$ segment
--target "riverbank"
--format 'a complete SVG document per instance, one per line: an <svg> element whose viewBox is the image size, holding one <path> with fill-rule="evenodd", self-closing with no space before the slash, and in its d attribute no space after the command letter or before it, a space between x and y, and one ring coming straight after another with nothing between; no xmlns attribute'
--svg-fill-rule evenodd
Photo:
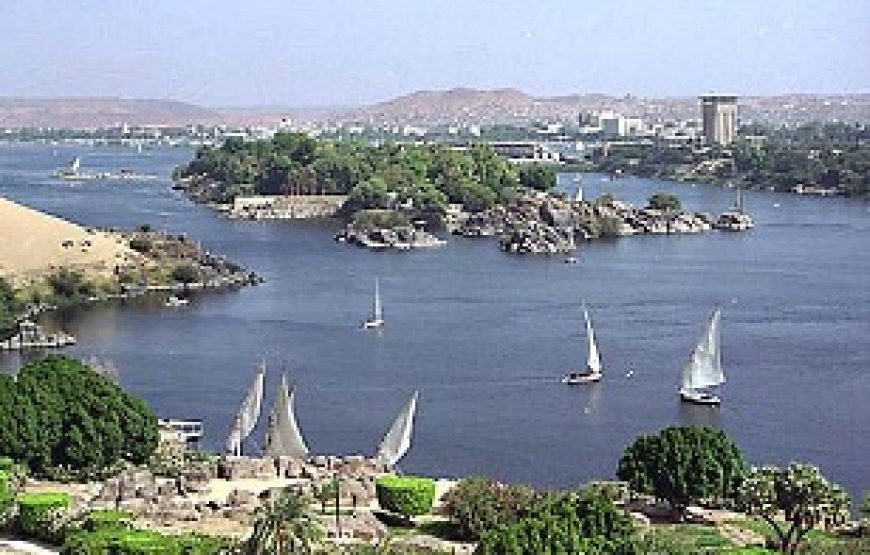
<svg viewBox="0 0 870 555"><path fill-rule="evenodd" d="M0 276L10 293L2 298L2 336L14 331L13 321L23 322L43 312L113 299L131 298L150 292L166 292L175 293L195 290L240 287L262 283L262 278L224 257L209 251L183 234L176 235L152 230L148 225L129 232L103 228L87 228L0 197ZM25 345L27 333L23 333L17 345Z"/></svg>

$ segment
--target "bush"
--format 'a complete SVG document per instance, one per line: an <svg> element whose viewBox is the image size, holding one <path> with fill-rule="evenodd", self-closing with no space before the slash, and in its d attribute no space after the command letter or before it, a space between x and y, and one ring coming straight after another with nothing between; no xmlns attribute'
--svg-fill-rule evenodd
<svg viewBox="0 0 870 555"><path fill-rule="evenodd" d="M81 530L88 531L95 531L107 528L122 529L128 529L135 516L130 513L125 511L115 510L93 510L81 516L76 526Z"/></svg>
<svg viewBox="0 0 870 555"><path fill-rule="evenodd" d="M5 527L14 508L15 491L14 490L11 478L5 471L0 470L0 527Z"/></svg>
<svg viewBox="0 0 870 555"><path fill-rule="evenodd" d="M25 536L42 540L57 544L63 540L65 522L64 517L71 504L71 499L68 493L58 492L56 493L39 493L23 495L18 500L19 513L18 518L18 524L21 531Z"/></svg>
<svg viewBox="0 0 870 555"><path fill-rule="evenodd" d="M681 202L675 195L663 192L655 192L648 200L648 204L649 208L666 211L678 211L681 207Z"/></svg>
<svg viewBox="0 0 870 555"><path fill-rule="evenodd" d="M61 555L138 555L149 554L172 555L212 555L229 552L233 542L224 538L204 536L194 534L164 535L154 531L107 527L93 531L83 530L69 534L61 550Z"/></svg>
<svg viewBox="0 0 870 555"><path fill-rule="evenodd" d="M150 251L152 247L152 242L150 239L141 237L136 237L131 239L129 243L130 248L138 252L142 253L146 253Z"/></svg>
<svg viewBox="0 0 870 555"><path fill-rule="evenodd" d="M530 505L534 498L534 491L525 486L505 485L481 478L471 478L462 480L445 495L444 500L445 511L456 528L457 537L467 541L477 541L486 532L518 520L522 511Z"/></svg>
<svg viewBox="0 0 870 555"><path fill-rule="evenodd" d="M541 498L525 511L519 521L505 525L484 534L476 552L482 554L525 553L634 553L636 540L632 523L610 500L592 492L585 492L580 494L572 493L549 494Z"/></svg>
<svg viewBox="0 0 870 555"><path fill-rule="evenodd" d="M435 491L435 482L429 478L394 476L385 476L378 479L376 483L376 491L379 504L382 509L399 514L407 518L427 514L431 509L434 501Z"/></svg>
<svg viewBox="0 0 870 555"><path fill-rule="evenodd" d="M181 264L174 268L171 273L171 277L174 281L185 284L194 283L200 281L200 272L199 268L191 264Z"/></svg>

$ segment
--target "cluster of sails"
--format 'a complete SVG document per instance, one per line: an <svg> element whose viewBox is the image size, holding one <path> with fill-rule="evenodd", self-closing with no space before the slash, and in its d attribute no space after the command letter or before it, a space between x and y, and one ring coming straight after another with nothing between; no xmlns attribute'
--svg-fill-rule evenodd
<svg viewBox="0 0 870 555"><path fill-rule="evenodd" d="M722 402L712 389L724 383L725 377L722 364L721 341L721 312L716 308L712 313L682 372L680 387L678 391L681 401L704 405L717 405ZM582 372L572 372L563 376L562 382L571 385L599 382L602 376L602 367L600 355L588 310L584 305L583 310L586 326L587 348L587 361L586 370ZM631 377L634 371L629 371L626 377Z"/></svg>
<svg viewBox="0 0 870 555"><path fill-rule="evenodd" d="M294 403L295 389L288 388L286 376L282 375L276 398L269 416L263 451L264 456L275 457L287 456L305 460L309 454L309 449L301 432L294 413ZM242 444L253 432L260 417L265 381L266 366L264 360L260 365L236 416L225 444L226 452L231 455L242 456ZM416 390L399 413L379 445L374 457L377 462L389 467L394 467L410 448L418 395Z"/></svg>

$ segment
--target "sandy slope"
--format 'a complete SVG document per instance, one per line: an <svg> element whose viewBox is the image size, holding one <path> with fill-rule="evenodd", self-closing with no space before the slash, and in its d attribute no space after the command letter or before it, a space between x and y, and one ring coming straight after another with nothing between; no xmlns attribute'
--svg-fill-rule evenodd
<svg viewBox="0 0 870 555"><path fill-rule="evenodd" d="M40 276L60 267L80 269L90 274L111 274L117 264L136 256L121 240L112 234L101 232L90 232L81 226L15 203L0 197L0 276L19 281Z"/></svg>

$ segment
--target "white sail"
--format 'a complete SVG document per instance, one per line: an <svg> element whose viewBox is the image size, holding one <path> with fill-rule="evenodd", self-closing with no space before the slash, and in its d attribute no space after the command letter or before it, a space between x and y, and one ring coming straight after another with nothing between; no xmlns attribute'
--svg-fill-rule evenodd
<svg viewBox="0 0 870 555"><path fill-rule="evenodd" d="M80 167L81 162L79 157L75 157L71 163L70 165L70 169L72 173L77 173Z"/></svg>
<svg viewBox="0 0 870 555"><path fill-rule="evenodd" d="M721 360L721 341L720 312L717 308L712 315L701 338L693 351L689 361L683 369L682 386L686 389L701 389L719 385L725 382L725 378Z"/></svg>
<svg viewBox="0 0 870 555"><path fill-rule="evenodd" d="M241 443L251 434L257 423L261 410L265 373L265 361L262 361L255 377L241 405L226 443L228 452L235 454L241 454Z"/></svg>
<svg viewBox="0 0 870 555"><path fill-rule="evenodd" d="M587 310L584 305L584 312L586 324L588 347L587 367L590 374L597 375L601 375L601 364L599 352L597 346L591 321Z"/></svg>
<svg viewBox="0 0 870 555"><path fill-rule="evenodd" d="M413 429L413 424L418 396L418 392L415 391L394 422L380 444L375 459L382 464L392 467L406 454L410 447L410 443Z"/></svg>
<svg viewBox="0 0 870 555"><path fill-rule="evenodd" d="M383 319L381 301L380 293L379 288L379 281L376 277L375 284L374 300L373 313L373 321L380 321Z"/></svg>
<svg viewBox="0 0 870 555"><path fill-rule="evenodd" d="M270 456L289 456L302 459L306 458L309 451L297 424L293 410L295 391L288 391L286 377L282 375L281 383L276 400L270 415L265 444L265 453Z"/></svg>
<svg viewBox="0 0 870 555"><path fill-rule="evenodd" d="M584 197L583 192L582 186L578 186L576 190L573 198L574 202L582 202Z"/></svg>

